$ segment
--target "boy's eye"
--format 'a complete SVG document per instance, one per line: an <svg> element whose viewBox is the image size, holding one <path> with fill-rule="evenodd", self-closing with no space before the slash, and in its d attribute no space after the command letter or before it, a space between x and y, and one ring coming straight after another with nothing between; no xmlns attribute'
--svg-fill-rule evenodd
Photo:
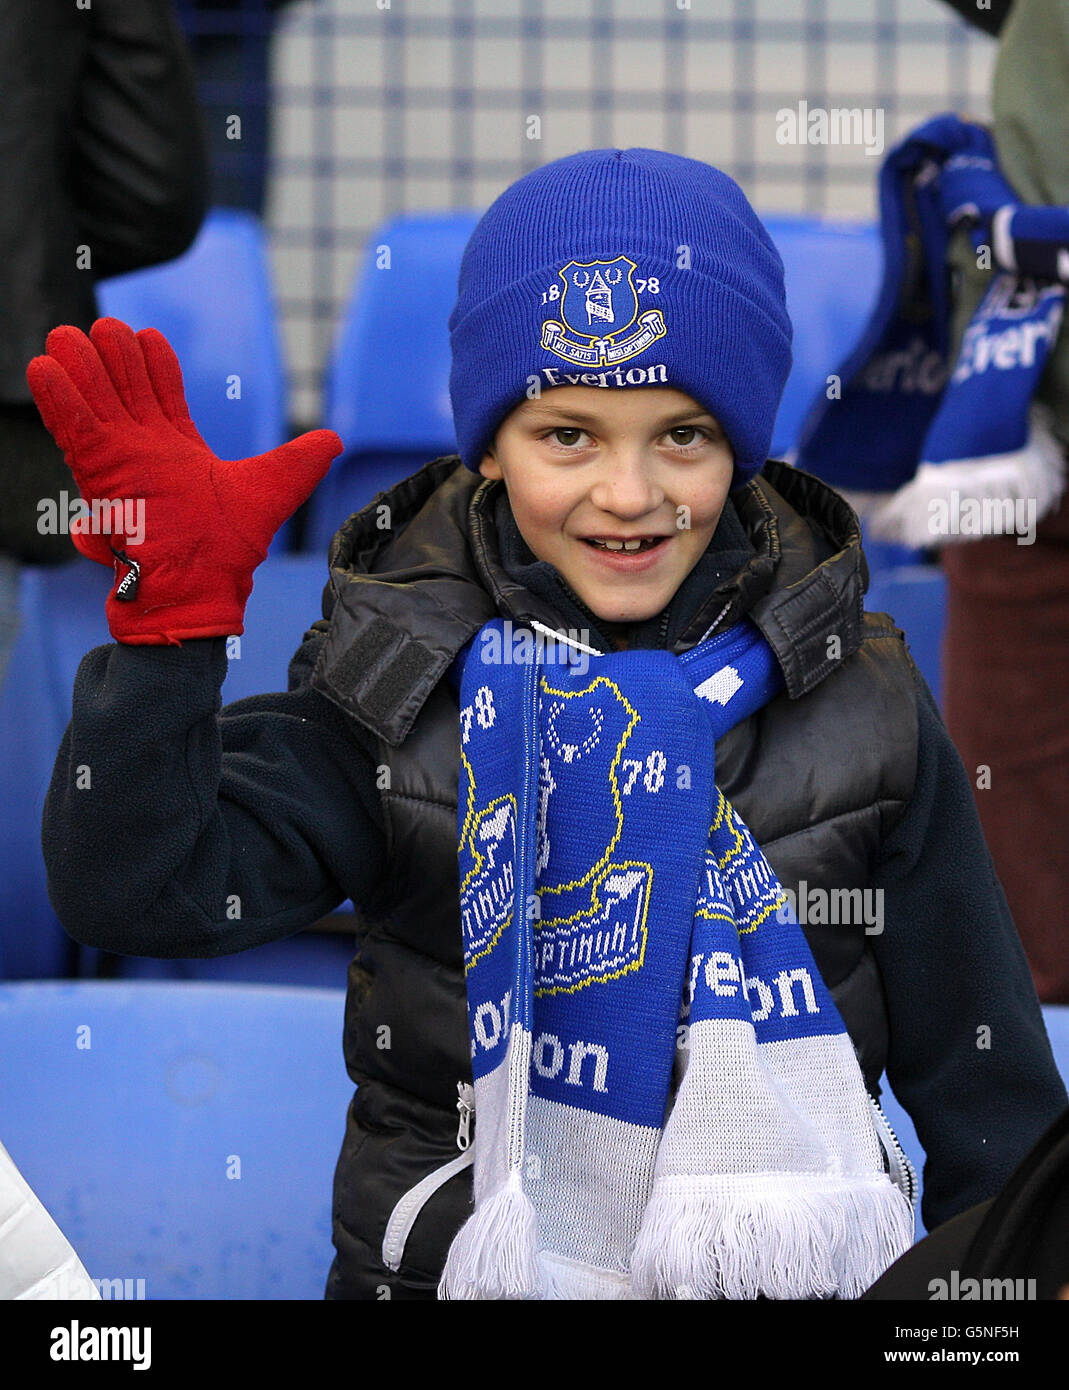
<svg viewBox="0 0 1069 1390"><path fill-rule="evenodd" d="M560 427L553 431L553 436L557 442L564 446L569 447L574 445L585 432L576 427Z"/></svg>
<svg viewBox="0 0 1069 1390"><path fill-rule="evenodd" d="M674 444L684 447L697 442L696 436L705 437L697 427L691 426L680 426L674 428L669 432ZM687 436L682 438L678 436Z"/></svg>

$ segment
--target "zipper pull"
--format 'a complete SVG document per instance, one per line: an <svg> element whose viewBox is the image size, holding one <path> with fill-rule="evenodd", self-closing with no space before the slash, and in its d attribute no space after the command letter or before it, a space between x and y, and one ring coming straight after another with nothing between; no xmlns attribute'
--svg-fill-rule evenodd
<svg viewBox="0 0 1069 1390"><path fill-rule="evenodd" d="M457 1083L458 1097L457 1108L460 1116L457 1135L457 1147L461 1150L466 1150L470 1144L470 1125L475 1106L475 1097L473 1085L462 1081Z"/></svg>

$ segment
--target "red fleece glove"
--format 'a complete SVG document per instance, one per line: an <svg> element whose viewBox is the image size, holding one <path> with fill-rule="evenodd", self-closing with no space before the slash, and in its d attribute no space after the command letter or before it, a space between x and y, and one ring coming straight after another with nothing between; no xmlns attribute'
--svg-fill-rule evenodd
<svg viewBox="0 0 1069 1390"><path fill-rule="evenodd" d="M182 640L240 634L254 569L264 559L275 532L315 488L343 446L334 431L315 430L263 455L223 462L206 445L189 417L178 360L164 336L151 327L136 334L118 319L104 318L94 323L89 337L73 326L60 326L47 335L46 355L33 358L27 369L27 380L43 421L63 452L86 504L111 502L72 522L71 539L84 556L115 567L117 582L105 605L111 634L118 641L130 644L180 645Z"/></svg>

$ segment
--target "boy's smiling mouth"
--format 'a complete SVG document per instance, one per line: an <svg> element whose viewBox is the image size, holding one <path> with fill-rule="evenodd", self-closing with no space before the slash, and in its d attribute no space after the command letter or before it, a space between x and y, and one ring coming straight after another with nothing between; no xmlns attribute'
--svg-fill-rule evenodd
<svg viewBox="0 0 1069 1390"><path fill-rule="evenodd" d="M640 550L650 549L668 537L661 535L632 536L628 537L604 535L595 535L582 538L589 544L614 551L636 552Z"/></svg>
<svg viewBox="0 0 1069 1390"><path fill-rule="evenodd" d="M586 537L582 539L592 559L601 566L606 566L619 573L637 573L649 569L658 564L673 537L658 535L647 537L616 538L602 537Z"/></svg>

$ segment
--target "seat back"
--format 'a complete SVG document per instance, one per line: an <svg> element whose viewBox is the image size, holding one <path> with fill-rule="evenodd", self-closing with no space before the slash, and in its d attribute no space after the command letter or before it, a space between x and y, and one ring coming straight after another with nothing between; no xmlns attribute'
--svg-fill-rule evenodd
<svg viewBox="0 0 1069 1390"><path fill-rule="evenodd" d="M340 1055L345 991L246 985L77 982L0 985L0 1093L3 1097L3 1142L22 1174L73 1246L91 1278L110 1281L105 1296L157 1299L322 1299L331 1259L331 1184L353 1088Z"/></svg>
<svg viewBox="0 0 1069 1390"><path fill-rule="evenodd" d="M763 220L783 260L787 305L793 328L792 367L775 422L771 454L778 458L796 447L804 419L864 329L876 301L882 277L882 249L877 228L872 224L827 221L815 218L775 216Z"/></svg>
<svg viewBox="0 0 1069 1390"><path fill-rule="evenodd" d="M456 446L449 390L450 356L448 321L456 300L459 269L463 250L478 219L477 212L409 213L385 222L370 238L345 311L327 375L325 424L339 433L348 453L401 452L446 453Z"/></svg>
<svg viewBox="0 0 1069 1390"><path fill-rule="evenodd" d="M224 705L251 696L287 690L289 662L300 645L305 631L322 616L322 594L329 577L325 556L301 553L269 557L255 572L252 592L246 604L244 634L228 641L228 670L221 692Z"/></svg>
<svg viewBox="0 0 1069 1390"><path fill-rule="evenodd" d="M21 568L19 595L20 628L0 695L0 979L46 979L69 974L75 959L74 948L49 904L41 842L41 825L45 798L71 708L74 679L81 657L93 647L111 641L104 614L104 600L114 577L109 569L79 558L67 566Z"/></svg>
<svg viewBox="0 0 1069 1390"><path fill-rule="evenodd" d="M449 392L450 356L448 320L456 299L458 274L463 250L480 215L474 211L411 213L392 218L371 235L342 317L326 379L325 425L339 432L346 449L315 493L309 513L306 547L324 555L337 528L377 493L415 471L432 458L455 451L456 446Z"/></svg>

